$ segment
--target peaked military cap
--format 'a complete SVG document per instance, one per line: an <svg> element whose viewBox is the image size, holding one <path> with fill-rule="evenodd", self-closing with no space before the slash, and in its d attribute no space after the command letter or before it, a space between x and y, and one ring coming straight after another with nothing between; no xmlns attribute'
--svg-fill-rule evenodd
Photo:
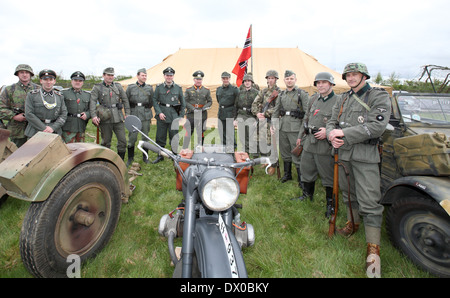
<svg viewBox="0 0 450 298"><path fill-rule="evenodd" d="M81 80L83 81L85 80L85 76L81 71L77 71L73 73L70 78L73 80L73 79L77 80Z"/></svg>
<svg viewBox="0 0 450 298"><path fill-rule="evenodd" d="M48 69L43 69L45 70L41 70L39 74L39 78L41 79L52 78L56 79L56 75L55 71Z"/></svg>
<svg viewBox="0 0 450 298"><path fill-rule="evenodd" d="M203 79L204 75L204 73L202 71L198 70L199 71L195 71L193 74L193 77L197 79Z"/></svg>
<svg viewBox="0 0 450 298"><path fill-rule="evenodd" d="M173 68L169 67L167 67L167 68L163 70L163 74L166 75L173 75L175 74L175 70Z"/></svg>
<svg viewBox="0 0 450 298"><path fill-rule="evenodd" d="M115 74L114 69L113 67L108 67L104 69L103 74L115 75L113 74Z"/></svg>
<svg viewBox="0 0 450 298"><path fill-rule="evenodd" d="M138 74L142 72L143 73L147 73L147 72L145 68L142 68L138 70L137 73Z"/></svg>

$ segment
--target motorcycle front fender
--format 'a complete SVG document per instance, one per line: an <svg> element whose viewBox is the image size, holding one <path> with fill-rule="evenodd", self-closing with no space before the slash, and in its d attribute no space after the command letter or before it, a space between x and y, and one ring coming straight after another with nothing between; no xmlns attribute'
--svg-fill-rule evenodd
<svg viewBox="0 0 450 298"><path fill-rule="evenodd" d="M196 223L195 229L194 246L200 272L203 278L231 278L232 276L230 262L236 262L238 274L240 278L248 277L241 249L231 229L227 225L226 227L233 251L231 255L227 252L219 227L217 217L208 217L204 218L199 218Z"/></svg>

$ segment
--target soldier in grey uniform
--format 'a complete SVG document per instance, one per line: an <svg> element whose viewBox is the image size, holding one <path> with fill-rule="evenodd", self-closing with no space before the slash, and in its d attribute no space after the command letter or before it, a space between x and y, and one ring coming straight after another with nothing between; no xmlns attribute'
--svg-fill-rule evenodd
<svg viewBox="0 0 450 298"><path fill-rule="evenodd" d="M64 141L67 143L78 142L85 142L85 132L86 126L90 118L90 113L89 109L90 101L90 93L86 91L82 90L85 78L85 76L81 71L76 71L71 76L71 81L72 87L67 89L62 90L67 110L67 120L62 128L63 132L62 136Z"/></svg>
<svg viewBox="0 0 450 298"><path fill-rule="evenodd" d="M302 200L309 198L312 202L315 188L315 182L319 174L321 178L322 184L325 188L326 194L326 209L325 216L329 217L333 212L332 193L333 195L333 177L334 159L332 156L332 148L326 137L326 125L331 116L332 109L338 97L332 89L335 84L332 74L325 72L320 72L315 76L314 84L319 92L311 96L309 104L305 111L305 117L298 136L297 145L303 144L303 148L300 167L302 176L301 176L303 188L303 195L296 199Z"/></svg>
<svg viewBox="0 0 450 298"><path fill-rule="evenodd" d="M279 128L272 125L271 129L274 130L279 129L279 143L281 158L283 159L284 171L284 175L281 179L282 183L292 179L292 174L291 170L293 162L295 165L297 170L299 186L301 184L300 163L300 157L295 156L291 152L296 146L298 135L305 112L304 111L308 105L309 97L307 93L296 86L297 79L295 73L290 70L286 70L284 79L286 86L286 90L283 90L277 99L274 111L272 115L272 122L279 117Z"/></svg>
<svg viewBox="0 0 450 298"><path fill-rule="evenodd" d="M7 124L7 128L10 132L10 140L18 147L22 146L27 140L27 138L24 133L27 123L25 116L25 102L28 92L40 88L40 86L32 82L31 79L34 75L32 68L26 64L19 64L15 70L14 75L18 76L19 80L18 82L3 88L0 94L0 119L9 121Z"/></svg>
<svg viewBox="0 0 450 298"><path fill-rule="evenodd" d="M186 119L189 124L190 131L185 132L187 133L184 139L183 148L188 148L190 141L192 135L195 127L197 134L197 144L202 146L204 138L204 132L206 128L207 112L210 108L212 104L212 100L210 90L202 85L204 74L201 70L193 72L194 85L186 89L184 97L186 106Z"/></svg>
<svg viewBox="0 0 450 298"><path fill-rule="evenodd" d="M39 73L41 88L30 91L27 95L25 103L25 116L28 122L28 124L25 130L25 135L30 138L40 131L62 135L62 129L67 117L67 111L64 100L63 94L53 88L56 82L56 74L53 70L45 69Z"/></svg>
<svg viewBox="0 0 450 298"><path fill-rule="evenodd" d="M114 68L108 67L103 72L103 82L95 84L91 92L90 107L90 111L93 124L99 126L102 140L101 145L110 148L113 131L117 138L117 151L119 156L124 160L127 145L124 121L125 117L130 115L130 106L127 96L120 83L114 82ZM124 117L122 109L126 112ZM97 101L99 104L97 107Z"/></svg>
<svg viewBox="0 0 450 298"><path fill-rule="evenodd" d="M179 145L179 141L176 137L179 131L179 120L185 116L185 103L182 88L173 81L175 71L172 67L168 67L163 70L164 82L156 86L153 98L153 106L155 110L155 117L157 120L156 143L162 147L165 147L167 138L167 133L169 133L169 139L170 145L175 144ZM163 160L163 158L160 154L153 163L157 163ZM177 148L172 148L172 151L179 149Z"/></svg>
<svg viewBox="0 0 450 298"><path fill-rule="evenodd" d="M222 82L222 86L218 87L216 91L216 95L217 101L219 105L218 114L218 118L221 124L222 130L221 136L222 144L227 148L227 152L233 152L236 146L233 123L235 112L235 103L238 97L239 93L239 89L235 86L231 85L230 80L231 75L227 72L223 72L221 75ZM227 119L229 119L230 125L227 125Z"/></svg>
<svg viewBox="0 0 450 298"><path fill-rule="evenodd" d="M153 86L146 84L147 78L147 73L145 68L137 70L137 82L133 84L128 85L126 92L129 102L131 110L131 115L135 115L141 120L142 126L142 132L147 135L149 134L151 123L151 119L153 116L152 112L153 100ZM138 132L129 132L128 139L128 157L127 166L131 165L134 159L135 145L138 136ZM145 154L143 154L143 160L146 164L149 162Z"/></svg>
<svg viewBox="0 0 450 298"><path fill-rule="evenodd" d="M237 150L241 151L244 149L245 152L253 154L257 154L257 145L254 141L253 135L256 131L256 118L251 111L252 104L254 100L258 94L258 90L253 87L253 77L247 74L243 78L243 88L239 92L238 98L235 103L235 119L234 124L238 129L238 136L240 144ZM243 146L245 148L239 148Z"/></svg>
<svg viewBox="0 0 450 298"><path fill-rule="evenodd" d="M277 144L272 144L272 135L270 129L270 122L278 96L281 92L281 89L276 85L278 78L279 80L278 72L274 70L270 70L266 72L266 78L268 86L260 91L252 104L252 112L256 117L258 121L258 133L254 135L258 137L257 141L258 147L258 153L265 156L276 154L272 162L274 165L269 170L269 174L273 175L276 166L275 159L278 160L278 154L276 148Z"/></svg>
<svg viewBox="0 0 450 298"><path fill-rule="evenodd" d="M359 216L363 217L367 245L366 268L379 268L375 271L380 273L379 250L383 207L379 202L381 198L380 187L380 175L379 168L380 156L378 148L379 139L385 130L389 120L391 109L389 95L384 89L372 87L365 81L370 78L366 65L360 63L349 63L344 69L342 77L352 89L343 94L333 107L332 115L326 126L328 138L331 142L333 147L338 149L339 160L349 172L350 192L348 188L347 178L342 167L339 168L339 185L342 192L344 201L347 206L347 225L342 229L338 229L338 233L346 236L357 230L360 222ZM350 208L348 206L348 200L351 200L351 205L355 222L353 227L351 220Z"/></svg>

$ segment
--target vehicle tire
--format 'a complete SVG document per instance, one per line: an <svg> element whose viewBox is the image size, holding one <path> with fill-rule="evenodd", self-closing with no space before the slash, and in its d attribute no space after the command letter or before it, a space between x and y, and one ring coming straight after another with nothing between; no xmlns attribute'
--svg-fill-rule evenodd
<svg viewBox="0 0 450 298"><path fill-rule="evenodd" d="M75 255L80 257L79 264L100 252L110 239L117 225L121 206L121 188L115 168L106 162L96 161L84 163L71 170L57 185L46 201L32 203L24 219L20 237L20 251L23 262L28 271L36 277L67 277L69 264L68 256Z"/></svg>
<svg viewBox="0 0 450 298"><path fill-rule="evenodd" d="M398 248L417 265L427 271L435 275L442 277L450 277L450 218L443 208L438 205L434 200L425 197L417 196L403 198L396 200L389 209L387 213L386 220L387 231L390 239L394 245Z"/></svg>

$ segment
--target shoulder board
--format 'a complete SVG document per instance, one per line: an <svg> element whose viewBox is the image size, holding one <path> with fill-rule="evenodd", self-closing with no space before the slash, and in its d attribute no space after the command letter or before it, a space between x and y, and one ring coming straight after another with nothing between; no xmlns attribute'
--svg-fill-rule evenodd
<svg viewBox="0 0 450 298"><path fill-rule="evenodd" d="M30 91L28 92L30 93L34 93L32 94L37 93L41 90L39 89L34 89Z"/></svg>
<svg viewBox="0 0 450 298"><path fill-rule="evenodd" d="M58 90L53 90L54 93L61 96L62 94L62 92Z"/></svg>
<svg viewBox="0 0 450 298"><path fill-rule="evenodd" d="M69 88L64 88L59 91L66 91L71 89Z"/></svg>

